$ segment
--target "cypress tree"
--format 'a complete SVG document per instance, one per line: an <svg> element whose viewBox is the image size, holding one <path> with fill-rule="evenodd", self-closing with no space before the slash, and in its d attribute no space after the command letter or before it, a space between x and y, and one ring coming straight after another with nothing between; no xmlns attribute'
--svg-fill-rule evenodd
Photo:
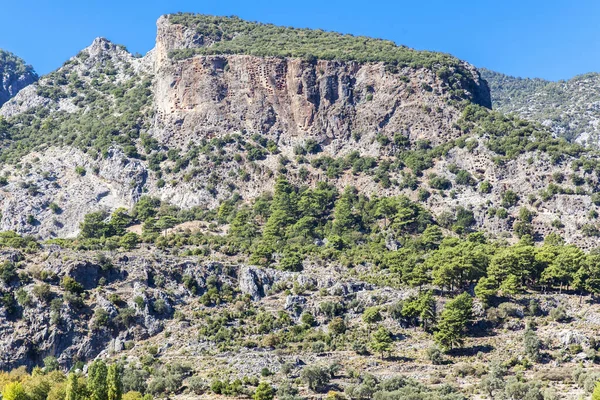
<svg viewBox="0 0 600 400"><path fill-rule="evenodd" d="M107 368L105 363L100 360L96 360L90 365L88 373L88 387L90 394L90 400L108 400L107 385Z"/></svg>
<svg viewBox="0 0 600 400"><path fill-rule="evenodd" d="M66 387L65 394L65 400L78 400L78 378L76 374L72 372L68 374Z"/></svg>
<svg viewBox="0 0 600 400"><path fill-rule="evenodd" d="M108 400L121 400L122 396L123 388L121 377L121 369L118 364L113 364L108 367L107 376L107 394Z"/></svg>

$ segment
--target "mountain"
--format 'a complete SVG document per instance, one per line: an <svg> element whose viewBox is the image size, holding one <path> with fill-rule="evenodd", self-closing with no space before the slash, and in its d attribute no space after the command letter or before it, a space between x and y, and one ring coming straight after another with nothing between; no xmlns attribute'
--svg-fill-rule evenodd
<svg viewBox="0 0 600 400"><path fill-rule="evenodd" d="M37 80L38 76L30 65L26 65L23 60L11 53L0 49L0 75L1 79L0 84L0 106L13 97L21 90Z"/></svg>
<svg viewBox="0 0 600 400"><path fill-rule="evenodd" d="M362 399L573 398L588 396L597 381L600 274L599 178L600 154L594 147L567 140L547 124L500 112L491 75L449 55L410 49L385 40L245 21L238 18L179 13L158 18L155 48L141 58L131 55L126 48L101 37L53 72L21 90L0 108L0 337L2 378L3 398L54 399L95 398L125 399L217 397ZM548 86L543 81L504 84L511 87Z"/></svg>
<svg viewBox="0 0 600 400"><path fill-rule="evenodd" d="M600 138L598 124L600 120L600 74L592 73L578 76L567 81L552 82L540 79L530 79L516 78L488 70L481 69L482 76L490 85L494 109L506 113L514 113L523 118L539 122L551 129L555 134L570 141L575 141L597 147Z"/></svg>

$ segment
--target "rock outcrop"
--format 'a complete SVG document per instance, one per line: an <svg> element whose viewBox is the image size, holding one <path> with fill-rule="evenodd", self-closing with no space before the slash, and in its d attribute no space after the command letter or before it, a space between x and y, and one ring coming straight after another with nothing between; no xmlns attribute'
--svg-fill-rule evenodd
<svg viewBox="0 0 600 400"><path fill-rule="evenodd" d="M29 85L37 81L38 76L30 65L26 65L23 60L11 53L1 50L0 51L0 106L20 92L23 89Z"/></svg>

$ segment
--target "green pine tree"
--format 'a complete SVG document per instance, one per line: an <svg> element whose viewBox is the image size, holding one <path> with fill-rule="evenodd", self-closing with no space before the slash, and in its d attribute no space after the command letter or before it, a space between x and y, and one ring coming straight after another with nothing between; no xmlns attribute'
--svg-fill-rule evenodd
<svg viewBox="0 0 600 400"><path fill-rule="evenodd" d="M467 325L472 317L472 299L467 293L463 293L447 303L444 308L438 326L438 330L434 336L435 340L440 346L446 350L452 349L463 344Z"/></svg>
<svg viewBox="0 0 600 400"><path fill-rule="evenodd" d="M392 351L392 347L393 339L390 332L384 327L379 327L377 331L373 335L370 345L371 349L375 352L381 354L383 360L385 353L389 353Z"/></svg>

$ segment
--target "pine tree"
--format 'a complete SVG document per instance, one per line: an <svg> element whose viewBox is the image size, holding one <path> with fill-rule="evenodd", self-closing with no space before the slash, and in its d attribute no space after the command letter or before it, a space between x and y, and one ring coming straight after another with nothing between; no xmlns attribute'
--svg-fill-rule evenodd
<svg viewBox="0 0 600 400"><path fill-rule="evenodd" d="M424 231L421 236L420 241L421 246L426 249L436 249L442 241L443 237L443 233L440 227L436 225L429 225Z"/></svg>
<svg viewBox="0 0 600 400"><path fill-rule="evenodd" d="M235 215L230 225L229 232L230 236L236 239L247 248L251 246L253 239L257 237L258 233L258 227L252 216L250 209L246 208L240 208Z"/></svg>
<svg viewBox="0 0 600 400"><path fill-rule="evenodd" d="M275 191L270 209L270 215L264 227L263 236L265 243L276 249L280 249L283 246L286 235L286 230L289 225L293 224L296 219L297 201L293 186L283 177L279 177L275 185Z"/></svg>
<svg viewBox="0 0 600 400"><path fill-rule="evenodd" d="M497 285L490 279L486 277L482 277L474 288L475 294L482 302L486 307L489 303L492 297L496 296L498 289Z"/></svg>
<svg viewBox="0 0 600 400"><path fill-rule="evenodd" d="M472 299L467 293L463 293L447 303L442 313L440 321L438 325L438 330L434 336L436 342L443 348L448 350L463 344L467 324L472 317Z"/></svg>
<svg viewBox="0 0 600 400"><path fill-rule="evenodd" d="M116 364L113 364L108 367L107 376L107 396L108 400L121 400L123 390L121 378L121 370L120 366Z"/></svg>
<svg viewBox="0 0 600 400"><path fill-rule="evenodd" d="M356 188L348 187L337 201L335 204L334 213L333 230L334 234L343 235L354 229L357 221L357 218L353 211L353 203L356 196Z"/></svg>
<svg viewBox="0 0 600 400"><path fill-rule="evenodd" d="M419 315L423 329L427 331L429 329L435 324L437 318L436 311L436 303L435 299L430 291L424 293L419 296L420 313Z"/></svg>
<svg viewBox="0 0 600 400"><path fill-rule="evenodd" d="M377 331L373 335L372 340L370 346L374 351L381 354L382 359L384 358L384 354L391 352L393 340L389 331L384 327L379 327Z"/></svg>
<svg viewBox="0 0 600 400"><path fill-rule="evenodd" d="M96 360L90 365L88 373L88 388L90 395L91 400L108 400L107 387L107 368L105 363L100 360Z"/></svg>

